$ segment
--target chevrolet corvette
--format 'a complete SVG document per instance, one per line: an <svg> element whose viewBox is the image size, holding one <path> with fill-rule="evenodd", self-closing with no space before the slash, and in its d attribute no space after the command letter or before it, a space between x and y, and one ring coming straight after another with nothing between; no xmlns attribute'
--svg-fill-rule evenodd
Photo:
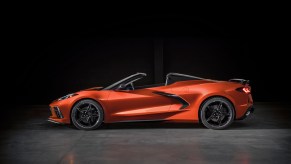
<svg viewBox="0 0 291 164"><path fill-rule="evenodd" d="M201 123L206 127L212 129L224 129L230 126L234 120L240 120L246 118L254 111L250 85L248 80L240 79L233 79L226 81L221 81L201 78L194 76L176 73L171 73L167 74L165 83L142 86L136 86L135 82L145 77L146 73L136 73L106 87L96 87L87 89L61 97L53 101L50 105L51 116L49 117L48 121L61 124L73 124L77 129L88 130L97 129L103 123L125 122L146 121L164 121L187 122L194 122Z"/></svg>

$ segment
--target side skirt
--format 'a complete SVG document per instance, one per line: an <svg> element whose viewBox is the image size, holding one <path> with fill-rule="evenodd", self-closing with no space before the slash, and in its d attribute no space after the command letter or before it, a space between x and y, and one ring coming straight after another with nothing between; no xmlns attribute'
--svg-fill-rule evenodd
<svg viewBox="0 0 291 164"><path fill-rule="evenodd" d="M154 122L165 121L167 120L162 119L158 119L156 120L130 120L122 121L110 122L113 123L126 123L129 122L127 123L132 122Z"/></svg>

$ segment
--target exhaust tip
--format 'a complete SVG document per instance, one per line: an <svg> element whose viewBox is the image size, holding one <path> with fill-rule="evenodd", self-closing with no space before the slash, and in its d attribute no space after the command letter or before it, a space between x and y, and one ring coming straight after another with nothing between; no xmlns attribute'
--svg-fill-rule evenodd
<svg viewBox="0 0 291 164"><path fill-rule="evenodd" d="M246 111L248 112L244 115L248 116L252 113L250 111Z"/></svg>

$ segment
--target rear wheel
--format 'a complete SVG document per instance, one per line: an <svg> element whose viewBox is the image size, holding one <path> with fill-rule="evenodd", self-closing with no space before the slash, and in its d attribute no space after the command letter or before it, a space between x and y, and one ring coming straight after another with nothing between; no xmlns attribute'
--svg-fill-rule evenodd
<svg viewBox="0 0 291 164"><path fill-rule="evenodd" d="M201 120L204 126L205 126L208 128L217 130L222 129L224 129L230 126L232 123L234 119L234 108L230 102L226 99L221 97L216 97L208 99L204 104L203 102L203 104L200 111Z"/></svg>
<svg viewBox="0 0 291 164"><path fill-rule="evenodd" d="M71 119L74 126L79 129L84 130L92 130L97 128L102 124L104 116L104 113L102 107L96 102L92 100L82 100L76 104L73 108L71 114Z"/></svg>

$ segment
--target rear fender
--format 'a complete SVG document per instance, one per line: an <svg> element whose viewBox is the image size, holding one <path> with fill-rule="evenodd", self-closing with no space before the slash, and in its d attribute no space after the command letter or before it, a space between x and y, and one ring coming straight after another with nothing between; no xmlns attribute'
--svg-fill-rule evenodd
<svg viewBox="0 0 291 164"><path fill-rule="evenodd" d="M232 104L234 108L234 109L236 113L235 103L234 99L228 95L224 93L212 93L214 94L210 94L204 95L197 100L194 106L198 108L195 108L194 111L196 113L194 118L195 120L199 120L199 115L200 109L204 102L208 99L214 97L222 97L228 99Z"/></svg>

